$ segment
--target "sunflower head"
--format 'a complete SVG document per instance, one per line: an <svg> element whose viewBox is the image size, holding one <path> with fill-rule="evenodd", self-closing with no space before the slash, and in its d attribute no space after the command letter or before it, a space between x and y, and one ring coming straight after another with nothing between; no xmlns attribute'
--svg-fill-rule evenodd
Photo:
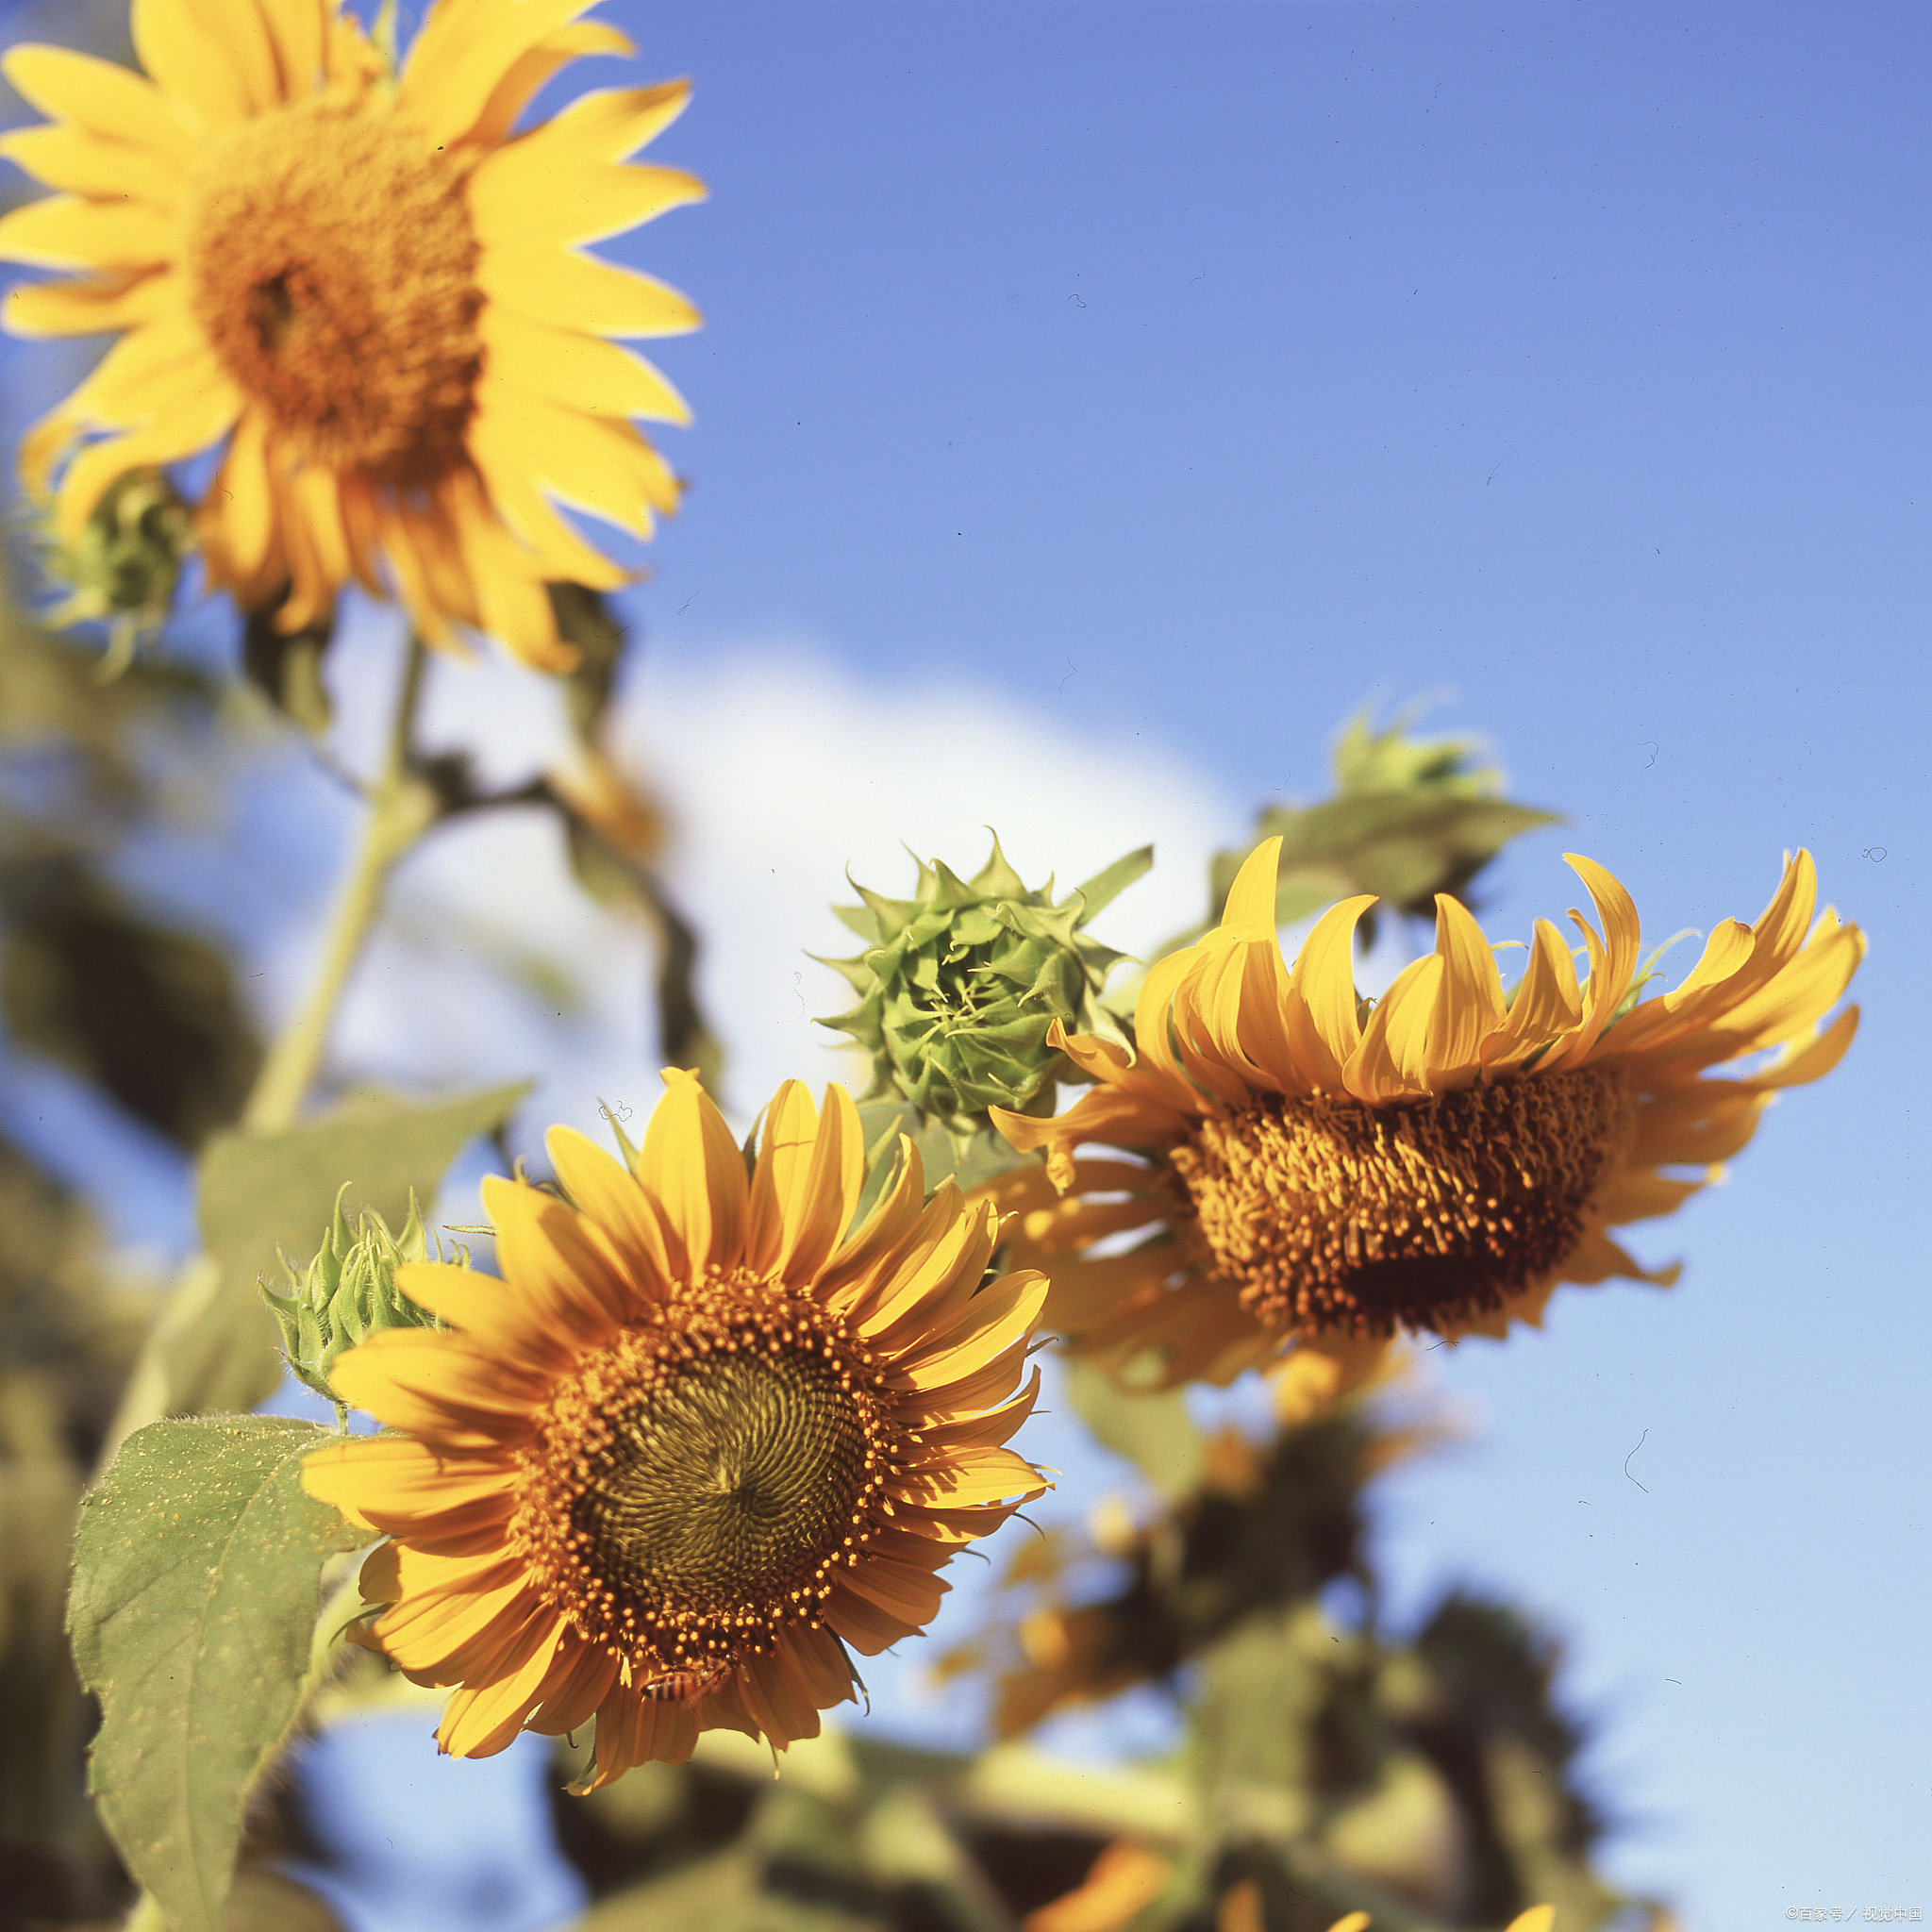
<svg viewBox="0 0 1932 1932"><path fill-rule="evenodd" d="M633 51L616 28L582 19L592 0L438 0L396 70L337 0L133 0L130 25L142 73L54 46L17 45L3 61L13 86L50 121L0 138L0 151L59 192L0 218L0 257L68 275L8 291L4 323L23 335L118 334L96 371L28 433L22 475L71 546L117 476L222 449L222 463L195 515L211 584L291 635L318 625L348 581L400 599L427 641L456 649L465 628L491 634L538 667L568 670L575 654L559 635L546 585L566 581L609 590L629 576L558 510L566 502L641 539L678 503L678 484L632 419L689 420L685 405L659 373L613 340L691 329L697 312L675 291L582 250L704 193L690 175L628 160L684 108L683 83L593 92L538 127L514 131L532 95L573 58Z"/></svg>
<svg viewBox="0 0 1932 1932"><path fill-rule="evenodd" d="M417 1681L456 1687L438 1736L455 1756L500 1751L525 1724L558 1735L597 1716L593 1784L650 1758L683 1760L702 1729L727 1725L783 1745L819 1731L819 1711L854 1694L849 1647L871 1655L929 1623L946 1587L937 1574L956 1550L994 1528L1045 1482L1004 1443L1031 1409L1040 1378L1019 1387L1045 1281L1025 1271L983 1287L1000 1217L944 1183L929 1202L909 1140L895 1179L868 1217L853 1225L864 1176L857 1108L834 1087L822 1113L796 1081L774 1097L752 1164L691 1074L673 1072L642 1143L621 1165L566 1128L549 1136L558 1191L499 1180L484 1184L503 1280L426 1263L402 1271L405 1291L450 1324L441 1332L389 1330L339 1359L333 1386L407 1436L339 1441L308 1458L307 1487L390 1538L363 1565L364 1597L383 1607L373 1637Z"/></svg>
<svg viewBox="0 0 1932 1932"><path fill-rule="evenodd" d="M1322 916L1291 970L1279 952L1274 920L1277 841L1267 841L1241 869L1220 926L1148 973L1136 1008L1137 1058L1105 1040L1055 1039L1097 1086L1057 1119L994 1115L1011 1143L1046 1152L1047 1166L996 1182L992 1193L1022 1215L1014 1252L1054 1272L1054 1324L1120 1359L1152 1350L1174 1376L1227 1374L1291 1342L1339 1360L1405 1330L1504 1335L1514 1319L1536 1323L1557 1281L1594 1283L1617 1274L1667 1283L1676 1271L1646 1272L1609 1236L1610 1227L1672 1211L1747 1142L1775 1092L1828 1073L1855 1035L1856 1008L1823 1024L1863 957L1863 936L1817 904L1809 855L1788 858L1779 889L1757 922L1724 921L1694 968L1673 989L1642 953L1637 909L1618 879L1593 861L1573 856L1597 917L1574 910L1585 974L1555 924L1539 920L1522 976L1506 990L1490 942L1457 899L1437 895L1437 948L1405 969L1378 1001L1362 1001L1353 982L1353 935L1371 900L1348 899ZM1080 1143L1097 1141L1129 1158L1075 1160ZM1080 1258L1103 1237L1114 1238L1107 1257Z"/></svg>
<svg viewBox="0 0 1932 1932"><path fill-rule="evenodd" d="M435 1315L411 1301L397 1286L397 1269L427 1257L427 1236L412 1191L401 1234L392 1234L379 1211L365 1209L353 1231L341 1211L346 1187L338 1194L332 1224L311 1262L300 1270L285 1255L282 1258L288 1289L281 1293L264 1284L261 1292L281 1331L284 1358L300 1381L331 1401L340 1401L328 1379L333 1365L343 1353L387 1328L441 1326ZM459 1265L467 1265L467 1254L458 1249Z"/></svg>
<svg viewBox="0 0 1932 1932"><path fill-rule="evenodd" d="M75 541L64 541L49 524L42 540L42 570L63 595L49 616L58 625L102 620L151 630L163 621L172 604L185 558L193 546L192 509L161 471L146 467L124 474L106 491Z"/></svg>
<svg viewBox="0 0 1932 1932"><path fill-rule="evenodd" d="M940 861L919 862L914 898L895 901L859 887L862 907L835 909L870 945L854 958L831 961L860 997L853 1010L817 1023L849 1033L874 1057L872 1096L898 1095L961 1138L986 1127L992 1107L1035 1113L1051 1105L1055 1080L1075 1072L1046 1036L1057 1024L1125 1044L1119 1021L1100 1001L1107 976L1124 956L1093 941L1082 929L1112 896L1151 863L1151 847L1128 856L1055 905L1051 885L1030 891L1006 859L995 837L990 859L969 882Z"/></svg>

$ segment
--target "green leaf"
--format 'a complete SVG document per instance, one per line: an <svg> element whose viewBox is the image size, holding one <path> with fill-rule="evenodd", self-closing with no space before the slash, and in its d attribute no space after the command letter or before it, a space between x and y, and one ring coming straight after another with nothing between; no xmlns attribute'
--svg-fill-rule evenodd
<svg viewBox="0 0 1932 1932"><path fill-rule="evenodd" d="M174 1932L221 1932L248 1794L274 1760L294 1724L317 1631L319 1571L326 1557L363 1540L337 1512L300 1489L299 1459L332 1432L285 1418L225 1417L156 1423L130 1437L83 1507L67 1622L83 1682L101 1701L102 1724L92 1752L90 1790L132 1874L155 1896Z"/></svg>
<svg viewBox="0 0 1932 1932"><path fill-rule="evenodd" d="M259 1065L261 1050L224 954L208 941L153 920L78 858L64 854L12 860L0 870L0 908L6 915L5 943L0 943L0 1009L11 1037L105 1090L120 1106L185 1146L194 1146L239 1113Z"/></svg>
<svg viewBox="0 0 1932 1932"><path fill-rule="evenodd" d="M1062 1363L1069 1399L1101 1444L1136 1464L1154 1489L1172 1503L1189 1495L1197 1488L1205 1467L1207 1445L1187 1414L1184 1390L1128 1393L1090 1363L1074 1359Z"/></svg>
<svg viewBox="0 0 1932 1932"><path fill-rule="evenodd" d="M271 1132L238 1130L215 1136L200 1161L199 1220L206 1253L186 1273L160 1312L123 1406L124 1428L159 1416L252 1408L273 1392L281 1375L275 1324L258 1291L259 1279L278 1277L278 1248L298 1256L311 1255L332 1221L338 1191L349 1182L344 1208L351 1220L371 1208L395 1225L407 1219L410 1191L429 1202L451 1162L471 1139L502 1126L529 1087L518 1083L428 1106L388 1100L356 1102L326 1118Z"/></svg>
<svg viewBox="0 0 1932 1932"><path fill-rule="evenodd" d="M288 633L278 628L274 608L251 613L244 627L242 653L243 675L276 708L316 739L325 735L332 721L331 703L322 676L322 665L332 638L333 618L326 618Z"/></svg>

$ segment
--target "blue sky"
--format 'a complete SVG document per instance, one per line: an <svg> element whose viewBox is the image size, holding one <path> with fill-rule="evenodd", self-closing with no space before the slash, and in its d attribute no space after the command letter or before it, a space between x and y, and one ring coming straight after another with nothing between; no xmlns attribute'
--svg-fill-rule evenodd
<svg viewBox="0 0 1932 1932"><path fill-rule="evenodd" d="M1321 791L1328 734L1357 705L1439 694L1434 723L1488 736L1522 797L1569 815L1495 868L1484 917L1499 937L1578 901L1559 851L1583 849L1625 879L1655 939L1761 908L1788 845L1814 850L1825 895L1870 932L1865 1034L1837 1074L1778 1105L1725 1184L1634 1244L1689 1264L1672 1294L1626 1287L1560 1296L1545 1335L1433 1355L1441 1385L1482 1407L1479 1440L1388 1485L1379 1539L1400 1615L1457 1576L1524 1595L1569 1640L1571 1695L1602 1723L1593 1765L1612 1804L1642 1815L1607 1858L1619 1879L1680 1899L1687 1932L1732 1932L1806 1906L1932 1905L1924 1261L1926 1030L1915 1018L1926 852L1928 162L1924 95L1932 17L1913 6L896 4L615 5L652 77L691 73L696 101L652 154L704 175L714 197L610 249L693 294L708 327L655 350L697 413L666 445L693 486L632 607L647 636L637 733L696 799L770 681L806 671L880 725L864 743L866 852L915 837L941 801L1068 874L1185 821L1166 858L1233 840L1265 799ZM52 356L9 350L4 367L13 418L58 377ZM318 834L284 830L315 871L291 932L326 888ZM755 807L818 822L805 759L793 793ZM824 852L823 897L862 838ZM692 815L715 830L734 808L722 793ZM600 61L578 72L605 85L639 73Z"/></svg>

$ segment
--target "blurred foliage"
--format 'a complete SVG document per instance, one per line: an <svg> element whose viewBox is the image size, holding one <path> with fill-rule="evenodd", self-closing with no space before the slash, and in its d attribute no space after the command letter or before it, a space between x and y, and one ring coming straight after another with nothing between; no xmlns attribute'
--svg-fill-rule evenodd
<svg viewBox="0 0 1932 1932"><path fill-rule="evenodd" d="M275 623L276 607L248 613L243 621L242 664L244 676L275 708L313 737L322 738L333 721L333 707L321 671L333 632L332 618L285 632Z"/></svg>
<svg viewBox="0 0 1932 1932"><path fill-rule="evenodd" d="M84 1797L80 1753L92 1722L61 1627L68 1571L82 1487L106 1434L122 1382L140 1346L150 1298L109 1274L98 1230L84 1206L9 1143L0 1140L0 1896L13 1911L64 1921L105 1913L120 1893L115 1859Z"/></svg>
<svg viewBox="0 0 1932 1932"><path fill-rule="evenodd" d="M170 613L185 559L193 547L192 510L163 472L146 466L124 473L109 485L74 544L63 543L54 532L50 516L34 532L42 573L60 595L47 621L61 627L86 622L107 622L109 626L109 650L94 675L105 683L125 673L143 636L158 631Z"/></svg>
<svg viewBox="0 0 1932 1932"><path fill-rule="evenodd" d="M241 1112L263 1054L224 952L194 934L166 926L134 908L123 893L71 853L0 864L0 1013L12 1039L94 1084L132 1115L191 1149Z"/></svg>
<svg viewBox="0 0 1932 1932"><path fill-rule="evenodd" d="M1276 924L1286 925L1308 917L1338 899L1366 892L1385 901L1362 921L1362 943L1374 944L1377 909L1432 918L1434 895L1441 891L1467 900L1469 885L1511 838L1559 820L1558 815L1505 800L1501 770L1482 762L1480 741L1465 738L1421 740L1409 737L1413 709L1378 732L1362 713L1344 725L1332 753L1335 786L1332 797L1309 807L1269 806L1257 817L1254 838L1244 847L1216 854L1210 867L1208 913L1202 924L1175 937L1161 952L1191 942L1219 920L1240 867L1256 846L1271 837L1282 837L1276 900Z"/></svg>

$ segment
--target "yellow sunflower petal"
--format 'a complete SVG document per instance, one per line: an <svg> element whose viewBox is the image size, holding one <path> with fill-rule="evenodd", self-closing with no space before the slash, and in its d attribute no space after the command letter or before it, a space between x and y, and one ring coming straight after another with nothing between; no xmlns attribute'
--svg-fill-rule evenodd
<svg viewBox="0 0 1932 1932"><path fill-rule="evenodd" d="M841 1702L857 1701L857 1692L846 1659L835 1638L827 1631L804 1625L794 1626L782 1633L779 1641L786 1663L802 1683L815 1708L828 1708Z"/></svg>
<svg viewBox="0 0 1932 1932"><path fill-rule="evenodd" d="M671 384L647 360L606 339L530 320L494 303L485 309L480 325L491 374L553 403L588 413L646 418L686 424L691 420L689 407Z"/></svg>
<svg viewBox="0 0 1932 1932"><path fill-rule="evenodd" d="M827 1607L829 1624L844 1641L862 1655L874 1657L921 1627L917 1620L899 1617L849 1589L841 1572L836 1577Z"/></svg>
<svg viewBox="0 0 1932 1932"><path fill-rule="evenodd" d="M329 0L263 0L263 16L273 48L282 100L298 100L315 92L323 78L332 8Z"/></svg>
<svg viewBox="0 0 1932 1932"><path fill-rule="evenodd" d="M932 1391L955 1383L990 1362L1032 1331L1047 1293L1049 1278L1033 1271L1015 1271L974 1296L948 1328L941 1330L937 1344L904 1358L892 1378L897 1386Z"/></svg>
<svg viewBox="0 0 1932 1932"><path fill-rule="evenodd" d="M508 69L549 35L588 10L595 0L467 0L462 7L441 0L413 42L401 71L397 92L397 108L423 127L432 145L448 146L462 141L490 104Z"/></svg>
<svg viewBox="0 0 1932 1932"><path fill-rule="evenodd" d="M266 418L258 409L243 410L215 482L202 507L206 516L211 504L219 507L212 519L219 525L212 541L223 554L225 568L243 576L254 574L266 557L274 529L274 507L266 463ZM208 541L208 530L204 526L204 541Z"/></svg>
<svg viewBox="0 0 1932 1932"><path fill-rule="evenodd" d="M12 334L30 337L82 335L125 329L151 321L179 304L180 291L170 275L149 273L76 281L17 284L7 292L0 322Z"/></svg>
<svg viewBox="0 0 1932 1932"><path fill-rule="evenodd" d="M640 537L648 537L655 528L654 510L667 514L676 509L680 490L659 453L627 423L563 408L502 378L486 375L481 385L483 408L496 416L502 435L514 439L525 453L524 463L539 484L561 500L603 517Z"/></svg>
<svg viewBox="0 0 1932 1932"><path fill-rule="evenodd" d="M47 116L69 121L106 140L133 142L177 168L191 166L200 156L204 141L148 78L120 64L60 47L29 44L14 47L0 57L0 70L27 102Z"/></svg>
<svg viewBox="0 0 1932 1932"><path fill-rule="evenodd" d="M505 1275L539 1320L558 1324L579 1347L600 1345L612 1330L640 1311L643 1298L635 1292L621 1256L597 1224L530 1186L488 1175L481 1190L485 1209L495 1230L498 1258Z"/></svg>
<svg viewBox="0 0 1932 1932"><path fill-rule="evenodd" d="M618 1660L605 1650L567 1639L566 1648L575 1647L568 1668L546 1686L542 1705L531 1720L531 1727L551 1736L566 1735L590 1721L610 1691L617 1677Z"/></svg>
<svg viewBox="0 0 1932 1932"><path fill-rule="evenodd" d="M863 1186L862 1134L850 1094L836 1083L828 1085L823 1114L813 1108L803 1083L787 1081L772 1103L753 1184L751 1207L754 1245L764 1266L779 1276L802 1282L815 1279L843 1238Z"/></svg>
<svg viewBox="0 0 1932 1932"><path fill-rule="evenodd" d="M488 245L573 247L619 235L675 208L705 200L705 185L684 171L649 164L558 168L554 152L542 138L547 129L497 151L479 164L469 184L469 204L478 236Z"/></svg>
<svg viewBox="0 0 1932 1932"><path fill-rule="evenodd" d="M217 441L234 424L242 407L240 392L224 378L214 385L170 398L171 407L139 430L88 446L70 462L57 495L57 529L65 542L78 543L89 517L108 487L128 469L168 463L197 454Z"/></svg>
<svg viewBox="0 0 1932 1932"><path fill-rule="evenodd" d="M997 1237L998 1216L991 1202L965 1208L956 1185L950 1180L942 1183L891 1270L881 1269L874 1293L853 1304L846 1317L855 1331L882 1347L891 1347L891 1331L903 1327L928 1344L946 1329L958 1311L974 1298Z"/></svg>
<svg viewBox="0 0 1932 1932"><path fill-rule="evenodd" d="M765 1737L778 1749L786 1749L793 1740L819 1736L821 1725L818 1710L806 1696L803 1688L787 1671L778 1655L747 1657L739 1673L739 1687L747 1709Z"/></svg>
<svg viewBox="0 0 1932 1932"><path fill-rule="evenodd" d="M913 1235L920 1223L924 1191L923 1160L909 1136L899 1136L895 1174L867 1217L821 1272L818 1288L831 1308L846 1316L859 1300L870 1295L877 1276L903 1243Z"/></svg>
<svg viewBox="0 0 1932 1932"><path fill-rule="evenodd" d="M565 1632L562 1624L553 1622L547 1629L534 1624L503 1663L504 1674L490 1684L458 1690L449 1700L436 1736L444 1754L462 1757L488 1757L505 1749L523 1729L524 1721L541 1700Z"/></svg>
<svg viewBox="0 0 1932 1932"><path fill-rule="evenodd" d="M647 86L589 92L563 108L539 133L550 157L556 161L618 163L634 155L679 117L690 104L691 83L680 79Z"/></svg>
<svg viewBox="0 0 1932 1932"><path fill-rule="evenodd" d="M464 139L466 145L490 148L508 136L518 116L545 83L565 65L581 57L595 55L625 56L636 52L634 44L621 30L605 22L578 22L556 30L518 58L506 69Z"/></svg>
<svg viewBox="0 0 1932 1932"><path fill-rule="evenodd" d="M992 1446L959 1450L932 1467L908 1472L902 1487L913 1501L938 1507L953 1508L1035 1497L1045 1492L1047 1485L1031 1464L1009 1449Z"/></svg>
<svg viewBox="0 0 1932 1932"><path fill-rule="evenodd" d="M1244 860L1233 883L1219 924L1222 930L1273 938L1276 930L1276 884L1282 838L1277 836L1263 841Z"/></svg>
<svg viewBox="0 0 1932 1932"><path fill-rule="evenodd" d="M105 270L141 270L160 267L170 260L175 243L168 223L157 219L155 209L141 203L91 201L69 195L53 195L17 208L0 219L0 259L44 267Z"/></svg>
<svg viewBox="0 0 1932 1932"><path fill-rule="evenodd" d="M654 277L571 250L497 243L483 248L476 269L477 285L491 301L537 322L614 337L658 337L687 333L701 325L702 316L689 298Z"/></svg>
<svg viewBox="0 0 1932 1932"><path fill-rule="evenodd" d="M475 593L479 627L505 645L516 658L541 671L566 674L577 665L581 653L559 637L553 607L535 560L522 550L486 504L473 475L459 471L446 485L452 504L455 529L461 555Z"/></svg>
<svg viewBox="0 0 1932 1932"><path fill-rule="evenodd" d="M841 1574L844 1590L918 1628L931 1623L951 1586L924 1570L888 1558L872 1557Z"/></svg>
<svg viewBox="0 0 1932 1932"><path fill-rule="evenodd" d="M560 1181L577 1207L605 1231L617 1250L639 1294L654 1301L669 1292L669 1268L663 1233L646 1192L634 1175L596 1144L574 1129L561 1126L551 1128L545 1142Z"/></svg>
<svg viewBox="0 0 1932 1932"><path fill-rule="evenodd" d="M433 1262L404 1263L396 1271L396 1285L402 1293L512 1366L535 1374L552 1374L568 1365L584 1345L572 1326L557 1321L545 1301L522 1293L497 1277L475 1270Z"/></svg>
<svg viewBox="0 0 1932 1932"><path fill-rule="evenodd" d="M1574 1039L1565 1045L1564 1064L1575 1064L1588 1054L1630 988L1641 950L1641 926L1637 910L1626 890L1606 868L1580 855L1565 854L1565 859L1586 883L1603 924L1603 940L1574 908L1569 915L1585 934L1592 966L1585 992L1585 1019Z"/></svg>
<svg viewBox="0 0 1932 1932"><path fill-rule="evenodd" d="M151 151L122 142L108 141L72 124L54 124L12 130L0 136L0 154L49 187L65 192L108 199L124 197L156 209L172 210L178 196L180 169Z"/></svg>
<svg viewBox="0 0 1932 1932"><path fill-rule="evenodd" d="M1450 893L1437 894L1437 950L1444 964L1426 1055L1430 1091L1444 1091L1446 1084L1472 1076L1480 1069L1482 1046L1507 1021L1500 977L1491 946L1470 910Z"/></svg>
<svg viewBox="0 0 1932 1932"><path fill-rule="evenodd" d="M190 0L133 0L129 21L135 48L142 67L167 95L185 106L208 127L220 130L244 119L269 103L253 100L248 82L249 48L226 43L198 15Z"/></svg>
<svg viewBox="0 0 1932 1932"><path fill-rule="evenodd" d="M706 1268L737 1266L744 1252L749 1212L749 1189L742 1156L723 1117L692 1072L667 1068L662 1074L667 1091L649 1118L637 1175L652 1198L667 1234L667 1250L674 1268L701 1274Z"/></svg>
<svg viewBox="0 0 1932 1932"><path fill-rule="evenodd" d="M530 1411L542 1397L543 1384L448 1332L415 1329L382 1330L339 1357L329 1375L341 1399L442 1449L489 1449L528 1434Z"/></svg>
<svg viewBox="0 0 1932 1932"><path fill-rule="evenodd" d="M1291 975L1291 983L1315 1041L1326 1056L1325 1063L1317 1065L1313 1045L1291 1022L1291 1038L1299 1058L1309 1063L1310 1075L1319 1090L1341 1091L1344 1080L1344 1070L1360 1044L1361 1033L1353 969L1354 937L1362 915L1375 901L1373 895L1361 895L1340 902L1321 916L1301 948Z"/></svg>
<svg viewBox="0 0 1932 1932"><path fill-rule="evenodd" d="M466 438L468 449L482 475L494 508L517 537L528 547L534 560L551 581L574 581L599 590L613 590L631 580L633 575L592 547L558 512L531 476L534 445L518 433L515 416L495 406L495 398L513 390L513 386L486 383Z"/></svg>

